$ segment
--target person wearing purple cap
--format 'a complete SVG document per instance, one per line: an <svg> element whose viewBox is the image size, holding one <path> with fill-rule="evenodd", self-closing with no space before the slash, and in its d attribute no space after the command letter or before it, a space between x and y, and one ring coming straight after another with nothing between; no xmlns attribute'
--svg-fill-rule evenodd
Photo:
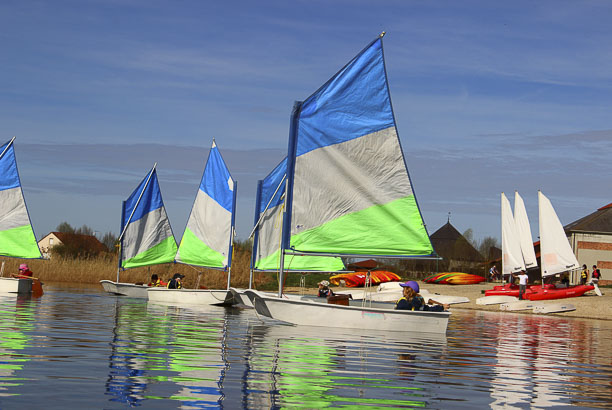
<svg viewBox="0 0 612 410"><path fill-rule="evenodd" d="M27 264L21 264L19 267L19 272L17 275L13 275L13 277L22 278L32 278L33 274L33 273L29 268Z"/></svg>
<svg viewBox="0 0 612 410"><path fill-rule="evenodd" d="M395 309L402 310L409 310L416 311L414 310L429 311L443 311L448 309L449 305L438 302L430 298L425 304L424 298L419 293L420 289L418 283L414 281L408 281L399 285L403 288L403 297L397 301Z"/></svg>

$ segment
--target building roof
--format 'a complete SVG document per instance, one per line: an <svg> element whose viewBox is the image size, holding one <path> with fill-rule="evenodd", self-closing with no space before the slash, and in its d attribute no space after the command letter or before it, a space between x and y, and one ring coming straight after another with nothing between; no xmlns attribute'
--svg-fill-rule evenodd
<svg viewBox="0 0 612 410"><path fill-rule="evenodd" d="M574 232L578 231L585 232L593 232L612 233L612 203L600 208L596 211L565 226L564 229L567 232Z"/></svg>
<svg viewBox="0 0 612 410"><path fill-rule="evenodd" d="M50 232L54 235L65 245L71 247L80 247L85 250L96 253L101 252L106 252L108 251L107 247L103 244L94 236L90 235L78 234L62 232Z"/></svg>
<svg viewBox="0 0 612 410"><path fill-rule="evenodd" d="M429 237L436 252L436 253L444 258L449 259L472 261L483 261L483 257L461 233L448 222L440 228Z"/></svg>

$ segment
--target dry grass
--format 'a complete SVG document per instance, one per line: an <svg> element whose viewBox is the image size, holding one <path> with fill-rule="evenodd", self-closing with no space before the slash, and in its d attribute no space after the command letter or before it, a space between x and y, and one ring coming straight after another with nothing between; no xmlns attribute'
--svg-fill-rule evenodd
<svg viewBox="0 0 612 410"><path fill-rule="evenodd" d="M13 273L17 273L19 264L27 263L34 275L42 281L80 283L97 283L101 280L116 280L117 272L117 256L112 254L106 254L94 258L84 259L76 259L55 257L49 260L27 260L7 258L0 258L0 262L5 261L3 276L7 276ZM177 272L186 275L183 281L185 288L195 288L198 282L199 275L199 285L210 289L225 288L227 284L227 272L216 270L199 268L181 264L164 264L147 267L137 268L122 271L120 275L120 281L130 283L148 283L152 274L156 274L164 280L168 280ZM249 275L250 252L236 249L233 258L231 276L231 285L237 287L248 287ZM267 280L266 276L256 275L256 283L261 284Z"/></svg>

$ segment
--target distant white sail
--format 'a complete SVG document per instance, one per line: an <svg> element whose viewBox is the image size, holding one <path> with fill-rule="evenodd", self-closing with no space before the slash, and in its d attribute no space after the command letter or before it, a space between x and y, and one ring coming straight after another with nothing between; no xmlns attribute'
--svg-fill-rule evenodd
<svg viewBox="0 0 612 410"><path fill-rule="evenodd" d="M523 200L517 191L515 191L514 214L514 219L520 243L523 258L525 266L528 269L537 266L537 261L534 249L532 235L528 218Z"/></svg>
<svg viewBox="0 0 612 410"><path fill-rule="evenodd" d="M524 270L525 266L523 260L519 238L516 227L510 204L503 191L501 194L501 209L502 231L502 253L503 257L502 262L502 274L506 275Z"/></svg>
<svg viewBox="0 0 612 410"><path fill-rule="evenodd" d="M538 190L539 210L539 222L542 276L545 277L569 270L577 269L579 265L570 245L561 223L550 201Z"/></svg>

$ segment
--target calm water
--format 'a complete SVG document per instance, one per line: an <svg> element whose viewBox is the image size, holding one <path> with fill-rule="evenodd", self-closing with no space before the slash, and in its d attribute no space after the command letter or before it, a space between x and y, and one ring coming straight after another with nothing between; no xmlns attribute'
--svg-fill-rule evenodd
<svg viewBox="0 0 612 410"><path fill-rule="evenodd" d="M612 322L571 319L504 313L454 311L446 336L412 335L403 333L373 334L363 331L342 331L326 328L284 326L270 321L261 321L253 311L216 307L191 308L155 304L140 300L109 296L96 287L70 288L47 285L44 297L35 299L0 296L0 408L120 408L141 406L145 408L275 408L292 407L313 408L336 407L360 408L401 407L449 408L612 407Z"/></svg>

